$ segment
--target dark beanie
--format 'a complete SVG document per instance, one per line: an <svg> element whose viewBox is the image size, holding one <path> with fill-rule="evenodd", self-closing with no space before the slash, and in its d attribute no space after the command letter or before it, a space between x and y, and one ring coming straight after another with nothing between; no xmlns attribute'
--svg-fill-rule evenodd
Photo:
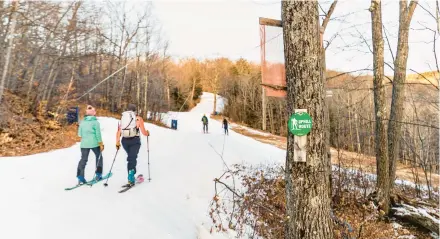
<svg viewBox="0 0 440 239"><path fill-rule="evenodd" d="M132 104L129 104L127 108L130 112L131 111L135 112L136 110L136 105Z"/></svg>

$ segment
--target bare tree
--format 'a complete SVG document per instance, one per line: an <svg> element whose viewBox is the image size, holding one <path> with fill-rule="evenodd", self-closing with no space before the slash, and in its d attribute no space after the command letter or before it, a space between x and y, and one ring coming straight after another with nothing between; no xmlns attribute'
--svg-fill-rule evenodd
<svg viewBox="0 0 440 239"><path fill-rule="evenodd" d="M408 42L409 28L413 14L418 3L418 0L412 0L408 6L407 0L401 0L399 3L400 14L399 15L399 29L397 51L396 58L394 62L394 72L392 96L390 119L388 129L388 151L389 159L390 189L391 191L394 185L397 159L399 156L399 141L401 138L401 124L399 123L403 118L403 113L404 97L405 93L404 88L404 84L406 81L406 74L408 55Z"/></svg>
<svg viewBox="0 0 440 239"><path fill-rule="evenodd" d="M374 90L375 120L376 118L375 133L376 159L377 182L376 191L381 209L387 214L389 210L389 196L390 192L389 187L389 164L387 148L387 140L385 115L386 115L385 101L384 72L384 43L382 33L382 23L381 0L372 0L370 8L372 23L373 58L374 70L374 76L373 85Z"/></svg>
<svg viewBox="0 0 440 239"><path fill-rule="evenodd" d="M282 14L285 62L287 85L287 115L291 115L295 109L307 109L313 120L313 128L308 136L307 155L306 163L300 162L294 162L294 138L293 134L288 134L288 140L285 176L286 184L286 202L288 219L285 238L314 238L319 239L332 238L332 225L330 215L329 180L328 176L330 170L326 151L323 133L324 129L324 115L322 114L324 105L324 92L320 43L318 1L282 1Z"/></svg>
<svg viewBox="0 0 440 239"><path fill-rule="evenodd" d="M13 0L12 2L12 6L11 13L10 13L8 21L10 25L10 30L8 34L9 36L7 49L4 64L2 77L0 83L0 101L1 103L5 84L8 72L10 59L13 46L14 37L16 22L15 16L18 9L18 0Z"/></svg>

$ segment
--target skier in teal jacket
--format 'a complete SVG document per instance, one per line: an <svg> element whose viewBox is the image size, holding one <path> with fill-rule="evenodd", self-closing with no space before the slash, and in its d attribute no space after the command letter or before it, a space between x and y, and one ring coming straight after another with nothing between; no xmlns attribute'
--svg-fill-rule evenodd
<svg viewBox="0 0 440 239"><path fill-rule="evenodd" d="M78 134L81 138L81 142L80 146L81 150L81 159L79 162L77 170L77 177L79 181L79 184L83 184L87 182L84 176L85 168L87 163L90 150L92 150L96 158L96 162L95 179L99 181L102 177L103 163L102 151L104 150L104 146L102 141L101 134L100 125L96 117L96 109L89 105L87 107L86 114L84 118L81 122L78 129Z"/></svg>

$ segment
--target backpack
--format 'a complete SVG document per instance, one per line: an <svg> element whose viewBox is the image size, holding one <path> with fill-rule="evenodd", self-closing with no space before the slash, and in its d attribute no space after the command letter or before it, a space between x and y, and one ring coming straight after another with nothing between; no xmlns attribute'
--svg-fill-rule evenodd
<svg viewBox="0 0 440 239"><path fill-rule="evenodd" d="M138 132L138 130L136 127L136 114L132 111L126 111L122 113L121 124L120 124L122 136L125 138L131 138L137 136Z"/></svg>

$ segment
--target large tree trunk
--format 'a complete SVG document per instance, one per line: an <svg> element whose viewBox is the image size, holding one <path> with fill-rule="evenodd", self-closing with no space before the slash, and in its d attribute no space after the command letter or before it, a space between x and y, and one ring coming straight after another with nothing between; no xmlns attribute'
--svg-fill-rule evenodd
<svg viewBox="0 0 440 239"><path fill-rule="evenodd" d="M390 185L390 191L393 187L394 183L397 159L399 155L399 142L401 139L401 122L403 118L404 90L404 84L406 80L406 71L408 55L408 39L410 23L418 1L411 1L409 7L407 0L401 0L399 3L400 12L399 17L399 30L397 52L396 58L394 64L394 71L393 86L391 108L390 118L388 130L388 145L389 163Z"/></svg>
<svg viewBox="0 0 440 239"><path fill-rule="evenodd" d="M19 1L15 0L12 2L12 6L11 13L9 18L9 22L11 22L11 27L9 32L8 35L11 36L8 41L8 45L5 58L2 77L0 83L0 103L2 100L2 98L5 84L8 71L11 53L13 45L13 38L15 30L16 23L15 16L14 16L18 6L18 2Z"/></svg>
<svg viewBox="0 0 440 239"><path fill-rule="evenodd" d="M375 132L375 137L377 181L376 190L381 209L388 214L389 210L389 197L390 193L389 188L389 168L387 146L386 121L384 120L386 111L385 106L385 88L383 80L384 80L384 43L382 33L381 0L372 0L370 9L372 20L373 53L374 77L373 81L374 89L375 121L376 119Z"/></svg>
<svg viewBox="0 0 440 239"><path fill-rule="evenodd" d="M326 59L324 43L324 33L332 15L337 4L338 0L335 0L330 7L323 21L320 29L320 33L321 61L322 72L321 73L324 84L325 87L326 83ZM331 161L330 140L330 107L329 105L331 100L327 99L327 93L324 102L324 113L325 139L326 151L328 159L329 168L331 169L332 165ZM328 176L330 184L329 197L332 198L332 179L331 170L330 170Z"/></svg>
<svg viewBox="0 0 440 239"><path fill-rule="evenodd" d="M291 115L295 109L307 109L313 120L313 128L307 138L307 162L294 162L294 136L289 132L288 137L288 142L286 164L286 183L287 215L289 219L286 224L286 238L308 238L321 239L332 238L332 224L330 216L329 180L327 176L330 170L324 141L324 117L323 113L324 101L324 92L320 52L318 5L317 1L282 1L282 15L284 39L284 46L287 87L287 115Z"/></svg>

